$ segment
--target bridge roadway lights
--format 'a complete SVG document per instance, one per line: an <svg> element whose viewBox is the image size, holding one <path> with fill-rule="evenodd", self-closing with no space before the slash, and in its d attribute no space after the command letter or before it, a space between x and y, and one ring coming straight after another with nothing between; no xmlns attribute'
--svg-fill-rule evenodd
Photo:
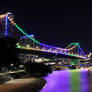
<svg viewBox="0 0 92 92"><path fill-rule="evenodd" d="M23 53L27 53L39 55L45 55L49 56L47 55L51 56L55 56L60 57L69 58L75 60L73 59L78 59L82 57L76 57L64 54L58 53L56 53L52 52L54 53L46 51L42 51L42 49L31 48L23 47L18 44L17 44L16 48L20 50L19 51ZM73 64L71 61L70 64L72 63Z"/></svg>

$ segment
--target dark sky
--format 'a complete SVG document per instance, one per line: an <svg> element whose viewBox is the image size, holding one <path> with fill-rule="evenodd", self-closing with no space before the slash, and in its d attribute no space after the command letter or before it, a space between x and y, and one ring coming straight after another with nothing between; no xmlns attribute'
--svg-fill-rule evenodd
<svg viewBox="0 0 92 92"><path fill-rule="evenodd" d="M69 2L71 1L66 2L62 2L46 0L41 1L37 0L38 1L32 0L34 1L30 0L30 2L25 0L26 1L20 1L13 0L15 1L10 2L7 0L7 2L4 1L0 2L0 13L4 12L8 12L8 11L13 13L15 17L15 20L20 27L22 27L24 30L30 34L34 34L36 37L36 39L43 43L47 44L61 47L65 47L70 43L75 42L79 42L84 51L87 52L92 51L92 40L91 42L92 36L92 3L82 2Z"/></svg>

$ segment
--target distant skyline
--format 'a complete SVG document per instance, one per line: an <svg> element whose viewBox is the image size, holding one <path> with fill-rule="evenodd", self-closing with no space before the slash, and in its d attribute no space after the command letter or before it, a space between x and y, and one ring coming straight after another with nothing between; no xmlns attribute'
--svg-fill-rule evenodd
<svg viewBox="0 0 92 92"><path fill-rule="evenodd" d="M11 2L7 1L8 2L1 1L0 4L0 13L11 12L14 14L15 21L16 21L19 26L25 30L28 34L32 34L35 35L36 39L43 43L50 45L61 47L63 48L70 44L70 43L75 42L79 42L80 45L84 51L84 52L88 52L91 51L92 53L92 45L91 41L92 33L92 3L82 2L70 2L70 1L66 3L67 2L62 2L40 1L34 1L30 0L30 2L24 2L26 1L18 2L16 0Z"/></svg>

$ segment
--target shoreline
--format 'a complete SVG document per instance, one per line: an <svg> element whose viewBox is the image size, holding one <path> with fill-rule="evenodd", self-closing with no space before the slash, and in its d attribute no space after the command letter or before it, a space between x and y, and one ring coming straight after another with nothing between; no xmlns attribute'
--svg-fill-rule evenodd
<svg viewBox="0 0 92 92"><path fill-rule="evenodd" d="M30 77L28 78L23 78L11 80L4 83L0 85L0 92L38 92L43 88L46 83L46 82L43 78L39 77L33 77L32 75L30 79Z"/></svg>

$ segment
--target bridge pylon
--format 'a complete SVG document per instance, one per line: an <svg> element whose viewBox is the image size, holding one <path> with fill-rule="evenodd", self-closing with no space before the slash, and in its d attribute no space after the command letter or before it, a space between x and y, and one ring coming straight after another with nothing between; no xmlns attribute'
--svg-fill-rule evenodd
<svg viewBox="0 0 92 92"><path fill-rule="evenodd" d="M80 59L71 59L70 64L71 65L81 66L80 65Z"/></svg>

